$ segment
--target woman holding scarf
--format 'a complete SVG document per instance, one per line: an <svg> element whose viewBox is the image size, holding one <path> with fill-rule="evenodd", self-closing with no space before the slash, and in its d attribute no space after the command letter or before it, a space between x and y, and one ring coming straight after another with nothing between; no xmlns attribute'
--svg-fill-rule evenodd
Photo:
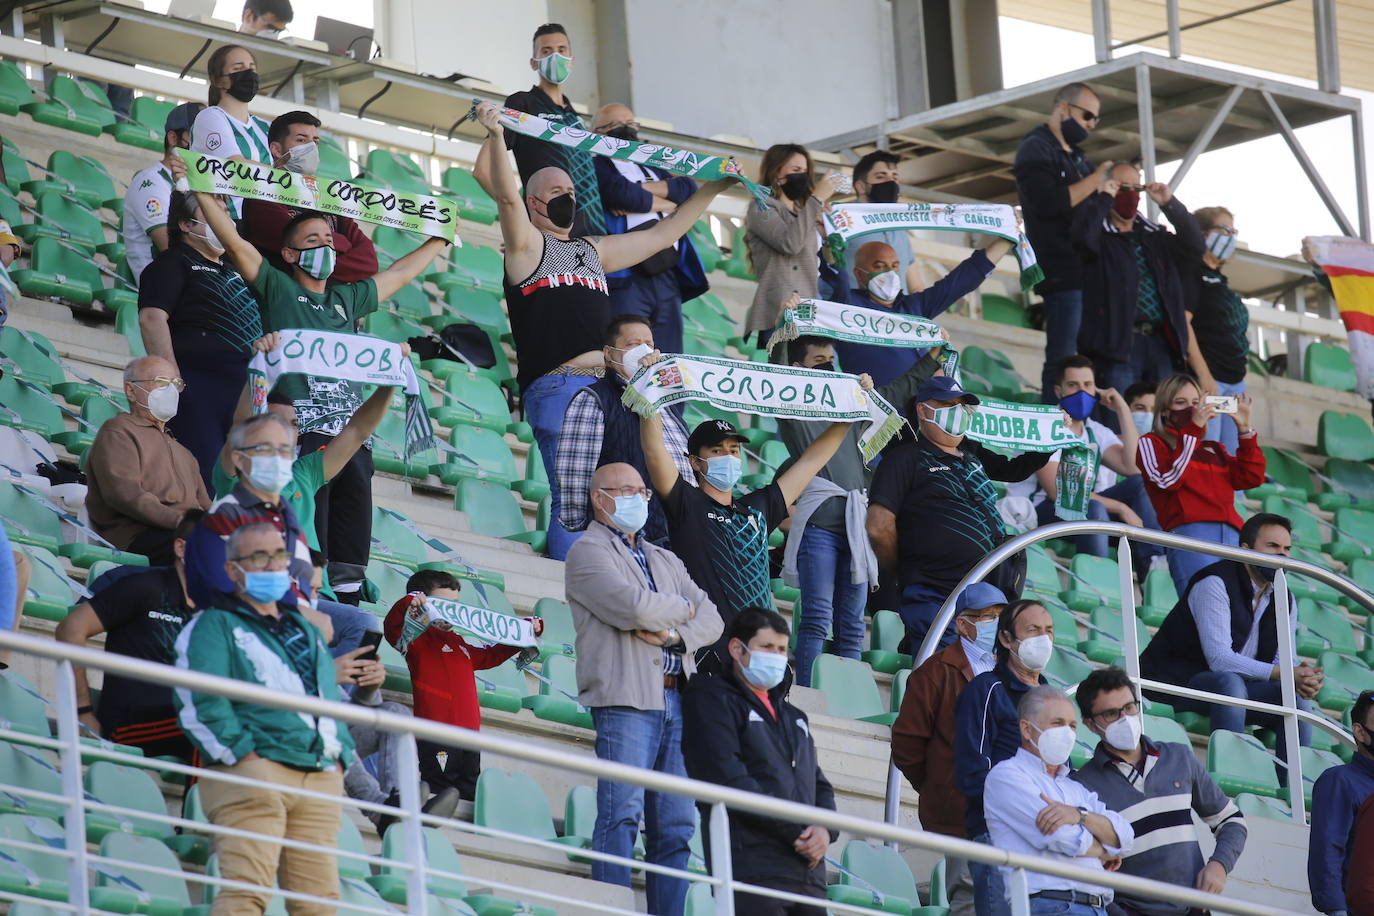
<svg viewBox="0 0 1374 916"><path fill-rule="evenodd" d="M265 125L249 114L248 105L258 94L259 80L255 58L248 49L237 45L227 45L217 49L211 56L207 65L208 89L208 107L200 111L192 126L191 151L234 160L257 162L269 168L273 162ZM230 217L237 221L242 217L242 197L228 197Z"/></svg>
<svg viewBox="0 0 1374 916"><path fill-rule="evenodd" d="M1202 404L1202 390L1191 376L1174 373L1157 387L1152 431L1139 439L1137 461L1145 480L1145 486L1163 531L1237 547L1242 522L1235 508L1235 491L1256 487L1265 480L1266 461L1250 423L1251 398L1240 394L1236 413L1230 415L1240 444L1234 456L1219 442L1204 438L1208 423L1219 415L1213 405ZM1168 552L1169 569L1179 594L1183 594L1193 576L1216 559L1207 555L1170 548Z"/></svg>

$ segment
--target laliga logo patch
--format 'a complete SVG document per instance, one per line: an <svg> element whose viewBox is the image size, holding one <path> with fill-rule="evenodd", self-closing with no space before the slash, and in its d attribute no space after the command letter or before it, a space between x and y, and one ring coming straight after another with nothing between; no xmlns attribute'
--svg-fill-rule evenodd
<svg viewBox="0 0 1374 916"><path fill-rule="evenodd" d="M214 152L218 150L222 144L222 138L218 132L214 132L209 134L206 139L206 146L209 151Z"/></svg>

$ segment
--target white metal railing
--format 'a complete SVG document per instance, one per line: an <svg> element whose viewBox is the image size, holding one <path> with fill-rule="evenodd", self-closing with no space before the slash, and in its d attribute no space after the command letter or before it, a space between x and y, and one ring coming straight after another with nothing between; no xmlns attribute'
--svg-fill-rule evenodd
<svg viewBox="0 0 1374 916"><path fill-rule="evenodd" d="M1294 573L1325 583L1374 613L1374 597L1340 574L1304 561L1113 522L1088 520L1060 522L1032 529L1008 539L978 562L951 592L934 619L913 661L917 668L939 649L940 637L953 618L956 597L968 585L982 580L1005 559L1032 545L1055 538L1099 533L1119 537L1117 556L1122 618L1122 651L1127 672L1136 684L1138 693L1144 689L1184 698L1272 714L1283 718L1285 733L1286 771L1291 813L1295 823L1306 824L1298 723L1304 721L1327 732L1354 748L1354 739L1341 725L1321 714L1297 708L1293 671L1296 657L1289 611L1287 574ZM1141 678L1130 544L1132 540L1165 547L1182 549L1278 570L1274 583L1276 624L1278 628L1281 705L1231 697ZM890 762L885 803L885 821L896 824L900 806L901 772Z"/></svg>
<svg viewBox="0 0 1374 916"><path fill-rule="evenodd" d="M42 849L68 858L69 903L58 907L83 914L93 911L88 901L88 868L117 868L129 865L86 851L86 811L106 810L150 820L149 815L86 799L82 787L82 757L112 759L124 765L197 774L201 779L244 780L212 769L201 770L123 754L108 747L83 745L79 740L74 664L154 683L227 697L234 700L335 718L342 723L377 728L400 736L400 806L391 810L405 825L408 853L405 861L386 860L387 867L407 874L409 912L424 916L429 879L446 877L602 912L630 912L475 876L446 874L433 869L417 851L424 848L422 828L429 824L572 853L569 847L424 815L420 809L416 739L490 753L591 778L610 779L684 797L709 806L710 874L704 875L630 862L634 868L668 873L715 889L714 911L720 916L734 916L733 892L742 891L813 904L815 899L749 885L732 878L730 831L727 809L807 824L1012 869L1013 912L1028 913L1025 872L1032 871L1236 916L1279 916L1286 911L1270 906L1206 893L1187 887L1010 852L984 845L572 753L562 749L332 701L284 695L264 687L20 633L0 632L0 647L57 663L55 711L58 727L57 739L44 739L11 731L0 731L0 737L55 749L60 757L66 850ZM225 834L225 828L161 815L155 819L200 833ZM835 912L869 913L873 910L829 901L823 905ZM223 886L226 880L176 872L178 878ZM587 850L575 850L576 857L628 862ZM24 787L5 786L4 791L33 797L44 794ZM373 912L350 904L323 901L328 906ZM299 845L338 854L326 838L325 845ZM378 807L339 798L341 804L374 809ZM152 873L156 870L139 862L132 869ZM0 837L0 846L17 844ZM0 894L2 900L23 895Z"/></svg>

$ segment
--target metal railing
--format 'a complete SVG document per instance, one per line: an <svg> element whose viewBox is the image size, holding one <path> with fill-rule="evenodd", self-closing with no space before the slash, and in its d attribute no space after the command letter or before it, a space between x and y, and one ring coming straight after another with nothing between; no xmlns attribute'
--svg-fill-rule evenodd
<svg viewBox="0 0 1374 916"><path fill-rule="evenodd" d="M1120 537L1117 556L1122 620L1121 639L1124 665L1136 688L1202 702L1238 707L1250 711L1268 713L1281 717L1284 723L1287 783L1293 821L1306 824L1298 723L1303 720L1332 734L1336 738L1354 748L1354 737L1325 715L1297 708L1294 677L1295 653L1289 606L1287 574L1294 573L1322 582L1374 613L1374 598L1342 575L1304 561L1113 522L1089 520L1052 523L1009 538L975 564L946 598L913 660L916 669L940 648L940 639L954 616L955 599L966 586L981 581L1004 560L1025 548L1053 538L1098 534ZM1131 555L1132 541L1195 552L1278 570L1274 584L1275 621L1278 631L1281 705L1237 698L1141 678ZM885 801L885 822L895 824L899 815L902 780L901 772L890 762Z"/></svg>
<svg viewBox="0 0 1374 916"><path fill-rule="evenodd" d="M1024 916L1030 912L1025 873L1034 872L1235 916L1282 916L1280 908L1206 893L1191 888L1002 850L981 844L572 753L561 749L324 699L287 695L261 686L20 633L0 632L0 647L57 663L55 710L59 735L53 740L0 729L0 739L54 748L60 756L61 795L19 787L0 787L8 793L40 798L64 808L65 849L53 844L37 847L0 836L0 844L64 856L68 863L68 903L44 904L80 914L98 911L89 902L89 868L102 875L124 866L136 873L165 874L218 886L242 886L222 878L192 875L143 863L132 864L87 851L86 818L88 809L177 825L202 834L230 834L236 832L210 824L108 805L83 793L82 758L112 759L125 765L193 774L199 778L254 783L213 768L199 769L124 754L110 747L84 745L79 739L74 664L148 682L226 697L230 700L331 717L342 723L380 729L400 736L400 806L393 808L339 798L340 804L394 813L403 823L408 851L402 862L306 843L285 844L385 866L406 876L408 912L425 916L430 878L465 881L603 912L630 912L497 881L435 870L417 850L425 849L424 826L440 826L552 849L581 858L622 862L713 887L716 916L734 916L734 891L814 904L816 899L750 885L733 878L728 810L820 827L1009 869L1013 914ZM710 874L702 875L624 859L422 814L417 768L417 738L456 748L491 753L589 778L609 779L687 798L709 807ZM357 912L384 913L385 908L324 900L323 904ZM833 912L872 913L872 909L827 900L824 905ZM275 889L269 892L296 899L316 899ZM25 895L0 891L0 899L21 899Z"/></svg>

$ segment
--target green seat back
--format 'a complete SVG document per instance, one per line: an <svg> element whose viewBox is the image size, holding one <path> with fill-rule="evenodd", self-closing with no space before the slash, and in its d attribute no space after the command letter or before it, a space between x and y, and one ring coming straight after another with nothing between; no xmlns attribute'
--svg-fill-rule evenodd
<svg viewBox="0 0 1374 916"><path fill-rule="evenodd" d="M1292 823L1291 809L1285 800L1246 792L1242 792L1235 796L1235 802L1238 808L1247 818L1254 817L1284 821Z"/></svg>
<svg viewBox="0 0 1374 916"><path fill-rule="evenodd" d="M18 194L22 185L30 180L30 173L27 164L16 145L6 137L3 141L3 153L1 154L5 176L6 185L12 194Z"/></svg>
<svg viewBox="0 0 1374 916"><path fill-rule="evenodd" d="M576 677L576 661L567 655L552 655L543 662L541 673L544 679L539 682L539 695L563 697L565 693L577 698L579 692Z"/></svg>
<svg viewBox="0 0 1374 916"><path fill-rule="evenodd" d="M407 318L422 319L432 315L431 300L419 282L412 282L402 287L387 300L392 308Z"/></svg>
<svg viewBox="0 0 1374 916"><path fill-rule="evenodd" d="M352 166L344 149L339 142L331 137L321 134L318 140L320 156L319 176L333 179L348 180L353 173Z"/></svg>
<svg viewBox="0 0 1374 916"><path fill-rule="evenodd" d="M1292 495L1304 500L1315 491L1310 468L1299 458L1287 450L1263 445L1262 450L1266 460L1266 477L1278 484L1286 491L1298 491Z"/></svg>
<svg viewBox="0 0 1374 916"><path fill-rule="evenodd" d="M1070 562L1070 570L1077 578L1070 577L1069 591L1082 591L1090 593L1104 601L1120 605L1120 575L1117 562L1109 557L1098 557L1085 554L1077 554Z"/></svg>
<svg viewBox="0 0 1374 916"><path fill-rule="evenodd" d="M449 166L442 175L442 185L446 196L457 203L463 219L488 224L494 223L498 215L497 207L494 201L480 186L470 171L459 166Z"/></svg>
<svg viewBox="0 0 1374 916"><path fill-rule="evenodd" d="M544 630L540 640L545 647L556 647L563 655L574 655L576 633L570 608L566 603L552 598L545 597L538 600L534 607L534 614L544 620Z"/></svg>
<svg viewBox="0 0 1374 916"><path fill-rule="evenodd" d="M1056 647L1043 673L1047 681L1056 687L1065 688L1075 685L1088 676L1094 669L1093 664L1077 652L1070 649Z"/></svg>
<svg viewBox="0 0 1374 916"><path fill-rule="evenodd" d="M49 738L51 733L47 718L47 705L43 698L30 694L30 687L8 671L0 671L0 727Z"/></svg>
<svg viewBox="0 0 1374 916"><path fill-rule="evenodd" d="M1013 398L1023 390L1023 384L1008 358L1002 353L974 346L963 349L960 368L974 385L996 397L1007 399Z"/></svg>
<svg viewBox="0 0 1374 916"><path fill-rule="evenodd" d="M138 866L151 866L176 872L180 871L180 865L174 853L159 840L122 832L111 832L103 838L100 845L101 854L118 862L112 869L135 883L153 900L146 904L140 900L139 911L159 916L171 916L192 905L185 878L145 870ZM96 886L124 889L105 875L97 873Z"/></svg>
<svg viewBox="0 0 1374 916"><path fill-rule="evenodd" d="M477 533L497 537L508 537L527 533L524 518L515 497L506 486L472 478L459 479L455 489L455 507L467 514L470 528Z"/></svg>
<svg viewBox="0 0 1374 916"><path fill-rule="evenodd" d="M1146 714L1143 718L1143 731L1152 740L1156 742L1178 743L1190 747L1191 743L1186 729L1174 719Z"/></svg>
<svg viewBox="0 0 1374 916"><path fill-rule="evenodd" d="M66 849L65 835L61 824L49 817L15 813L0 814L0 852L5 854L0 859L0 890L52 899L66 899L66 885L68 881L68 861L57 851ZM41 847L50 846L56 847L50 852L10 845L8 841ZM6 797L0 789L0 805L4 804ZM18 909L16 904L9 912L14 914Z"/></svg>
<svg viewBox="0 0 1374 916"><path fill-rule="evenodd" d="M12 228L22 224L25 220L24 212L17 198L4 185L0 185L0 216L10 224Z"/></svg>
<svg viewBox="0 0 1374 916"><path fill-rule="evenodd" d="M34 99L33 91L17 63L13 61L2 61L0 65L0 112L11 115L17 115L21 106L33 103Z"/></svg>
<svg viewBox="0 0 1374 916"><path fill-rule="evenodd" d="M157 784L148 772L139 768L122 766L104 760L91 763L85 775L85 788L90 795L103 803L163 815L167 813L166 803ZM159 838L173 834L173 827L166 823L101 812L88 812L88 829L94 826L99 833L115 830L132 831L144 836Z"/></svg>
<svg viewBox="0 0 1374 916"><path fill-rule="evenodd" d="M891 711L896 712L900 711L907 683L912 672L912 668L903 668L893 675L891 690Z"/></svg>
<svg viewBox="0 0 1374 916"><path fill-rule="evenodd" d="M1365 417L1335 411L1325 411L1319 416L1317 445L1323 455L1354 461L1369 461L1374 458L1374 433Z"/></svg>
<svg viewBox="0 0 1374 916"><path fill-rule="evenodd" d="M0 424L32 430L48 440L65 430L65 425L62 410L43 390L32 390L11 374L0 377L0 407L6 408L8 412L0 411Z"/></svg>
<svg viewBox="0 0 1374 916"><path fill-rule="evenodd" d="M474 824L538 839L553 839L557 836L547 798L538 784L529 774L521 772L508 772L494 767L482 770L477 782Z"/></svg>
<svg viewBox="0 0 1374 916"><path fill-rule="evenodd" d="M378 911L387 912L392 910L378 892L364 881L369 875L345 875L340 871L340 900L335 912L347 916L361 916L369 911ZM429 911L438 915L439 910L435 908Z"/></svg>
<svg viewBox="0 0 1374 916"><path fill-rule="evenodd" d="M529 694L528 678L516 665L515 661L511 659L494 668L475 671L479 694L490 692L500 693L522 699Z"/></svg>
<svg viewBox="0 0 1374 916"><path fill-rule="evenodd" d="M1294 545L1316 550L1328 540L1330 531L1305 507L1307 503L1287 498L1283 495L1270 495L1262 501L1263 512L1286 516L1292 522L1292 536Z"/></svg>
<svg viewBox="0 0 1374 916"><path fill-rule="evenodd" d="M1062 586L1059 568L1048 552L1041 545L1034 545L1026 550L1027 568L1025 588L1033 593L1041 595L1057 595Z"/></svg>
<svg viewBox="0 0 1374 916"><path fill-rule="evenodd" d="M1368 557L1374 549L1374 512L1351 508L1340 508L1335 510L1333 522L1337 530L1334 535L1334 539L1349 544L1349 552L1355 556L1363 555Z"/></svg>
<svg viewBox="0 0 1374 916"><path fill-rule="evenodd" d="M464 874L462 862L452 844L437 828L425 827L423 831L425 847L425 864L428 868L456 875ZM390 827L383 839L381 856L397 865L386 864L379 866L379 875L392 877L401 881L406 879L409 871L401 864L413 861L407 850L407 825L397 822ZM468 895L466 884L458 877L429 876L427 885L431 893L447 898L460 899Z"/></svg>
<svg viewBox="0 0 1374 916"><path fill-rule="evenodd" d="M56 768L55 759L48 751L33 747L23 747L0 739L0 785L63 796L61 776ZM11 812L57 818L64 817L65 806L25 795L14 789L0 788L0 812Z"/></svg>
<svg viewBox="0 0 1374 916"><path fill-rule="evenodd" d="M504 261L499 251L492 248L474 244L467 244L449 251L450 272L464 278L471 286L478 286L495 291L502 291L504 286Z"/></svg>
<svg viewBox="0 0 1374 916"><path fill-rule="evenodd" d="M423 539L409 528L389 510L379 506L373 509L372 542L372 553L392 557L413 563L419 563L428 559L428 549Z"/></svg>
<svg viewBox="0 0 1374 916"><path fill-rule="evenodd" d="M340 819L340 827L337 836L337 847L342 852L365 854L366 850L362 837L356 825L348 816L344 815ZM341 878L365 878L371 874L371 866L362 860L339 855L337 859L338 870Z"/></svg>
<svg viewBox="0 0 1374 916"><path fill-rule="evenodd" d="M821 654L814 660L812 672L812 686L826 694L829 715L855 719L882 714L888 711L883 703L871 669L867 664L859 660L826 654Z"/></svg>
<svg viewBox="0 0 1374 916"><path fill-rule="evenodd" d="M54 547L62 541L61 523L57 516L20 491L9 480L0 477L0 516L11 539L31 543L44 543ZM0 379L0 396L5 392L5 384ZM31 580L30 589L35 588Z"/></svg>
<svg viewBox="0 0 1374 916"><path fill-rule="evenodd" d="M386 254L393 260L404 256L414 250L424 241L423 237L415 233L388 226L378 226L374 232L372 239L379 255Z"/></svg>
<svg viewBox="0 0 1374 916"><path fill-rule="evenodd" d="M511 422L510 410L504 393L496 383L485 377L472 372L457 372L449 376L445 386L452 399L437 398L441 410L453 413L453 421L448 424L461 423L483 427L504 433Z"/></svg>
<svg viewBox="0 0 1374 916"><path fill-rule="evenodd" d="M723 258L723 253L706 219L699 219L687 235L701 260L705 272L709 273L715 270Z"/></svg>
<svg viewBox="0 0 1374 916"><path fill-rule="evenodd" d="M905 625L898 614L892 611L881 610L874 613L870 630L870 649L897 653L899 644L905 635Z"/></svg>
<svg viewBox="0 0 1374 916"><path fill-rule="evenodd" d="M49 86L49 94L52 99L58 100L71 109L72 115L81 120L93 121L103 127L115 123L115 117L106 94L89 81L59 75L53 78Z"/></svg>
<svg viewBox="0 0 1374 916"><path fill-rule="evenodd" d="M1028 315L1022 305L1014 300L1005 296L989 293L985 293L981 296L983 316L984 320L1000 324L1024 328L1031 327Z"/></svg>
<svg viewBox="0 0 1374 916"><path fill-rule="evenodd" d="M1208 745L1208 771L1227 795L1234 796L1242 791L1273 797L1281 797L1274 759L1259 741L1250 735L1218 729L1211 734Z"/></svg>
<svg viewBox="0 0 1374 916"><path fill-rule="evenodd" d="M49 387L63 383L66 379L64 371L55 357L56 349L44 335L30 330L22 335L17 327L7 326L0 330L0 354L16 363L25 379Z"/></svg>
<svg viewBox="0 0 1374 916"><path fill-rule="evenodd" d="M509 323L506 315L501 306L500 295L489 290L465 285L450 285L445 292L443 305L445 313L500 334L509 331ZM493 341L494 349L499 345Z"/></svg>
<svg viewBox="0 0 1374 916"><path fill-rule="evenodd" d="M65 244L59 239L48 237L40 237L34 243L30 258L30 265L33 270L61 276L67 283L74 283L88 287L93 293L103 288L100 272L90 256L70 247L71 242ZM93 216L78 204L69 204L64 200L60 206L94 220ZM44 192L43 199L56 198L56 192ZM86 222L78 216L74 222L78 224ZM67 230L70 226L65 223L56 223Z"/></svg>
<svg viewBox="0 0 1374 916"><path fill-rule="evenodd" d="M1079 621L1075 614L1061 603L1053 599L1046 597L1039 600L1051 615L1054 629L1054 641L1056 646L1065 647L1076 650L1079 643Z"/></svg>
<svg viewBox="0 0 1374 916"><path fill-rule="evenodd" d="M97 216L77 199L70 198L57 191L50 190L42 192L38 200L39 224L44 229L57 234L61 234L72 244L90 249L105 243L104 230ZM93 262L88 262L90 270L96 276L91 288L96 289L101 287L98 270Z"/></svg>
<svg viewBox="0 0 1374 916"><path fill-rule="evenodd" d="M135 122L146 127L160 137L164 136L167 117L175 107L175 102L168 100L159 100L152 96L140 96L134 99L130 109L130 119Z"/></svg>
<svg viewBox="0 0 1374 916"><path fill-rule="evenodd" d="M31 572L28 588L28 597L24 609L24 614L54 621L63 619L79 594L77 585L66 575L62 561L50 550L40 546L26 545L21 548L29 555Z"/></svg>
<svg viewBox="0 0 1374 916"><path fill-rule="evenodd" d="M597 813L597 803L596 790L593 786L579 785L570 789L565 799L563 837L582 838L589 843L593 835Z"/></svg>
<svg viewBox="0 0 1374 916"><path fill-rule="evenodd" d="M1357 500L1374 502L1374 470L1368 463L1332 458L1327 461L1324 472L1333 482L1335 491L1344 494Z"/></svg>
<svg viewBox="0 0 1374 916"><path fill-rule="evenodd" d="M453 465L459 475L491 480L508 486L519 478L514 457L501 434L489 428L463 425L454 426L448 444L462 456L446 452L442 453L445 462Z"/></svg>
<svg viewBox="0 0 1374 916"><path fill-rule="evenodd" d="M1143 588L1143 599L1145 605L1156 608L1171 609L1177 604L1179 597L1171 575L1166 569L1158 569L1148 572Z"/></svg>
<svg viewBox="0 0 1374 916"><path fill-rule="evenodd" d="M388 150L378 148L370 150L367 156L364 171L360 179L368 183L385 185L399 191L420 194L432 194L432 189L421 167L408 156Z"/></svg>
<svg viewBox="0 0 1374 916"><path fill-rule="evenodd" d="M1350 707L1360 692L1374 689L1374 672L1358 660L1327 649L1318 656L1318 663L1323 669L1327 682L1317 699L1322 707L1345 710Z"/></svg>
<svg viewBox="0 0 1374 916"><path fill-rule="evenodd" d="M395 343L402 343L415 336L423 336L427 331L415 321L389 308L385 308L372 313L363 320L363 329L365 334L377 337Z"/></svg>
<svg viewBox="0 0 1374 916"><path fill-rule="evenodd" d="M48 170L71 185L73 195L88 207L95 208L119 197L114 181L101 163L95 158L88 156L78 156L66 150L58 149L49 156L47 166Z"/></svg>
<svg viewBox="0 0 1374 916"><path fill-rule="evenodd" d="M1303 375L1304 381L1338 391L1354 391L1356 387L1356 377L1350 353L1346 347L1315 341L1308 345L1303 362Z"/></svg>
<svg viewBox="0 0 1374 916"><path fill-rule="evenodd" d="M1374 593L1374 560L1366 558L1358 558L1351 562L1349 568L1349 577L1366 592Z"/></svg>
<svg viewBox="0 0 1374 916"><path fill-rule="evenodd" d="M849 875L840 873L839 884L858 884L865 887L870 885L883 895L901 897L915 905L919 902L917 885L909 867L897 849L884 845L867 843L861 840L851 840L845 847L841 859L843 866L858 877L859 881Z"/></svg>

